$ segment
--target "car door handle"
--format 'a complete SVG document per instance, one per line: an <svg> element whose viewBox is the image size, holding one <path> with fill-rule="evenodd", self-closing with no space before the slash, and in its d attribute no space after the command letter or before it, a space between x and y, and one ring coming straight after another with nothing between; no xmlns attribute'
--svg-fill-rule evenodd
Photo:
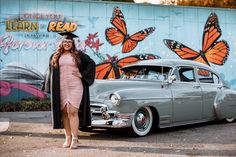
<svg viewBox="0 0 236 157"><path fill-rule="evenodd" d="M217 89L222 89L222 86L217 86Z"/></svg>
<svg viewBox="0 0 236 157"><path fill-rule="evenodd" d="M200 88L200 85L193 85L193 88L197 89Z"/></svg>

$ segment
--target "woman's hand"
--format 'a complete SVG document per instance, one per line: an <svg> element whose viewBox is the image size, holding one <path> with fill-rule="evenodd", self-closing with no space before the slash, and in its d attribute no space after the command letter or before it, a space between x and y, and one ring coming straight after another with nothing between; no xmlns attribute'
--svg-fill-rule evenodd
<svg viewBox="0 0 236 157"><path fill-rule="evenodd" d="M82 76L80 72L72 72L72 76L73 75L79 78L82 78Z"/></svg>

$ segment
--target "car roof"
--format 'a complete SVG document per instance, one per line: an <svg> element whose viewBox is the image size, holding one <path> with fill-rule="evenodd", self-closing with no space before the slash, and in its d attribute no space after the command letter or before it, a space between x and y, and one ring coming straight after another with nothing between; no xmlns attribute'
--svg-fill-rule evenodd
<svg viewBox="0 0 236 157"><path fill-rule="evenodd" d="M200 68L205 68L203 69L209 70L213 72L217 73L216 71L209 66L202 63L201 63L194 61L183 59L153 59L149 60L145 60L136 62L128 65L122 68L122 70L124 69L133 67L138 66L160 66L158 65L170 67L179 66L196 66Z"/></svg>

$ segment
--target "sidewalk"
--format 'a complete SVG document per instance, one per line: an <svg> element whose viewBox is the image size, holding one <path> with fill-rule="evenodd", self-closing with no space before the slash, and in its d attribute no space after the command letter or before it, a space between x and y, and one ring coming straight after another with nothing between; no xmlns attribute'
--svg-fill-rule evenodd
<svg viewBox="0 0 236 157"><path fill-rule="evenodd" d="M33 123L51 123L51 112L49 111L45 111L47 112L0 112L0 133L3 132L7 131L10 125L10 122L16 122Z"/></svg>

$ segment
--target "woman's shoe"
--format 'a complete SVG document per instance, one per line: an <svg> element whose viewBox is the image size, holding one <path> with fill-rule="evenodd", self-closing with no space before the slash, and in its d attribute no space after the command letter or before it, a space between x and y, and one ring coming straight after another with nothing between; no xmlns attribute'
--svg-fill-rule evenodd
<svg viewBox="0 0 236 157"><path fill-rule="evenodd" d="M70 149L77 149L79 147L78 142L78 137L72 137L72 141L70 147Z"/></svg>
<svg viewBox="0 0 236 157"><path fill-rule="evenodd" d="M62 147L65 148L69 148L71 144L72 138L71 136L66 136L66 140Z"/></svg>

